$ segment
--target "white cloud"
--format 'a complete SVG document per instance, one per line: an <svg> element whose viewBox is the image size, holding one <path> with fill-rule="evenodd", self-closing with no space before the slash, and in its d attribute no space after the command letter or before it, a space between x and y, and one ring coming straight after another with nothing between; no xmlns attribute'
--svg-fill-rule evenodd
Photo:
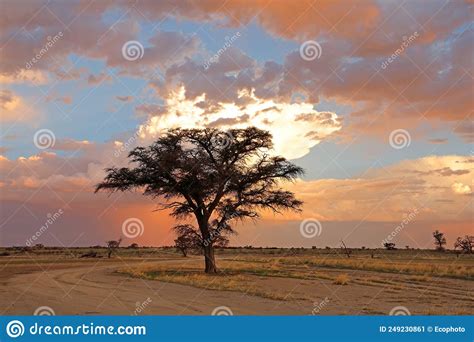
<svg viewBox="0 0 474 342"><path fill-rule="evenodd" d="M206 107L206 94L190 99L185 97L185 88L181 86L179 90L170 93L169 97L165 100L164 112L151 117L146 124L140 127L140 136L146 140L154 138L160 133L170 128L184 128L217 127L224 129L254 126L271 132L273 136L274 148L276 153L290 159L300 158L308 153L311 148L341 128L337 114L330 112L318 112L311 103L299 103L277 102L273 100L260 99L253 94L242 90L238 99L243 103L229 102L221 102L216 106Z"/></svg>
<svg viewBox="0 0 474 342"><path fill-rule="evenodd" d="M460 182L455 182L451 187L454 193L457 194L465 195L473 193L472 192L472 190L470 186L462 183Z"/></svg>

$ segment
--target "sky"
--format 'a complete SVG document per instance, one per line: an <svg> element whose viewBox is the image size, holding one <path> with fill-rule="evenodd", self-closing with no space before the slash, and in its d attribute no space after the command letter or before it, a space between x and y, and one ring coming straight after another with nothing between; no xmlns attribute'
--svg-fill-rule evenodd
<svg viewBox="0 0 474 342"><path fill-rule="evenodd" d="M105 167L128 165L127 153L136 146L147 146L170 128L214 127L224 129L254 126L270 131L274 137L274 155L281 155L307 170L304 177L284 186L304 202L303 212L278 215L263 211L261 221L236 224L237 235L231 237L231 246L338 247L341 239L350 247L379 247L388 240L400 247L433 248L432 231L443 230L451 249L456 237L474 233L473 214L474 125L473 118L473 6L467 1L305 1L211 1L23 1L5 0L0 6L0 114L0 246L39 244L68 247L94 245L123 236L128 243L159 246L172 244L175 237L170 228L177 223L164 212L156 212L153 201L137 193L93 194L94 186L103 179Z"/></svg>

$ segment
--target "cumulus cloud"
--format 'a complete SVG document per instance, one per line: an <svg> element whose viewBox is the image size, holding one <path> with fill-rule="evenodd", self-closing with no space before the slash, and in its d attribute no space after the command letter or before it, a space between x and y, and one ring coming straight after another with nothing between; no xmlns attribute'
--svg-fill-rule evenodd
<svg viewBox="0 0 474 342"><path fill-rule="evenodd" d="M73 101L72 96L58 96L54 94L51 94L45 97L45 101L50 102L50 101L54 101L69 105L72 104Z"/></svg>
<svg viewBox="0 0 474 342"><path fill-rule="evenodd" d="M4 90L0 90L0 108L1 112L0 121L7 122L15 122L19 121L28 123L35 117L37 117L38 112L33 110L30 105L28 105L26 100L20 96L7 89L2 89Z"/></svg>
<svg viewBox="0 0 474 342"><path fill-rule="evenodd" d="M37 85L42 85L46 84L50 82L50 78L48 73L44 71L38 70L29 70L21 68L16 72L12 74L0 74L0 84L16 84L27 83Z"/></svg>
<svg viewBox="0 0 474 342"><path fill-rule="evenodd" d="M452 189L455 194L466 195L472 194L472 190L470 186L462 183L460 182L456 182L452 185Z"/></svg>
<svg viewBox="0 0 474 342"><path fill-rule="evenodd" d="M116 99L122 102L129 102L133 100L133 96L116 96Z"/></svg>
<svg viewBox="0 0 474 342"><path fill-rule="evenodd" d="M186 89L182 87L175 92L171 92L166 101L163 112L151 117L146 124L141 126L139 133L147 139L153 138L170 128L218 127L222 129L239 128L253 126L270 131L273 136L275 153L280 154L290 159L295 159L306 155L312 147L319 143L341 128L341 124L337 114L330 112L318 112L310 103L292 103L261 99L255 96L253 92L242 91L239 98L240 102L219 102L215 108L203 108L199 105L206 102L206 93L191 99L186 98Z"/></svg>
<svg viewBox="0 0 474 342"><path fill-rule="evenodd" d="M438 125L450 128L467 142L473 142L472 105L472 31L468 27L472 5L464 1L449 2L434 0L422 6L416 3L361 1L355 6L348 6L346 1L297 2L291 5L292 15L288 15L287 3L279 1L252 1L243 6L241 1L171 2L144 1L132 4L126 0L120 1L32 2L27 6L15 1L9 1L8 10L0 13L0 40L3 45L0 82L12 86L15 92L5 89L0 92L1 122L36 122L39 114L28 98L16 91L21 87L59 82L56 86L61 87L69 81L83 80L81 86L93 87L125 76L139 79L154 91L153 102L142 102L143 93L133 96L141 104L134 109L147 120L138 130L113 137L116 141L103 144L65 138L56 140L54 151L12 159L0 155L2 200L22 201L34 194L32 201L46 203L51 200L80 198L84 204L80 208L97 205L98 199L90 191L103 175L103 167L114 165L126 165L126 152L135 146L148 143L166 129L176 127L202 127L235 128L253 125L270 131L274 135L276 153L292 159L306 155L312 147L334 135L353 137L373 135L386 140L389 132L398 126L413 132L422 125ZM472 197L472 159L460 156L442 156L409 160L381 169L369 169L363 176L345 179L328 179L301 181L290 187L306 201L305 214L326 221L368 220L397 221L413 207L420 208L419 219L471 220L466 204ZM253 21L274 37L292 40L296 48L278 61L255 59L251 52L232 46L206 69L203 61L217 51L207 51L198 36L180 32L152 31L143 42L143 56L137 64L123 58L121 50L125 42L143 37L144 17L152 21L165 19L189 20L242 31L242 47L248 42L251 31L240 27ZM296 46L309 39L320 41L323 51L321 57L313 62L302 59ZM331 111L317 111L313 106L322 100L329 100L352 108L342 124L341 116ZM420 35L384 69L380 67L414 31ZM63 36L34 64L26 66L49 40L63 30ZM97 63L107 69L90 74L90 70L71 65L76 58L87 63ZM48 99L71 103L72 98L48 92ZM111 26L108 13L122 14L121 21ZM116 100L125 103L133 101L131 96L117 96ZM445 143L446 139L431 139L431 143ZM301 95L301 101L292 101L296 94ZM128 199L123 199L123 205L129 207ZM288 214L285 220L297 217Z"/></svg>
<svg viewBox="0 0 474 342"><path fill-rule="evenodd" d="M368 170L362 177L356 177L349 179L326 179L307 181L300 181L289 187L294 191L305 201L304 210L304 216L317 218L326 221L367 221L396 222L402 219L403 215L417 208L420 213L416 220L429 221L434 219L443 220L468 220L472 218L472 213L466 205L466 200L459 195L472 194L471 187L465 184L472 181L469 172L473 168L467 163L463 163L470 158L459 156L431 156L418 159L404 161L387 167ZM439 178L439 169L444 170L451 167L455 168L459 172L451 172Z"/></svg>
<svg viewBox="0 0 474 342"><path fill-rule="evenodd" d="M54 150L71 151L77 151L83 149L91 148L94 144L92 142L85 140L80 141L68 138L64 139L62 139L56 140L54 145L50 148Z"/></svg>
<svg viewBox="0 0 474 342"><path fill-rule="evenodd" d="M92 74L89 75L87 79L87 83L90 85L97 85L102 83L103 82L108 82L112 81L112 78L110 76L103 72L100 73L96 75Z"/></svg>
<svg viewBox="0 0 474 342"><path fill-rule="evenodd" d="M367 134L385 138L393 127L402 124L405 129L416 129L422 117L452 123L456 132L468 141L472 141L472 124L466 119L472 106L471 94L472 72L471 50L472 30L466 29L466 24L470 22L470 4L461 1L453 2L433 1L421 8L417 3L382 3L368 0L351 7L344 1L299 2L292 5L292 16L287 16L287 4L282 2L255 1L244 6L240 1L207 1L204 5L183 1L176 4L147 1L131 4L127 1L93 3L88 1L71 4L55 3L43 8L44 3L38 2L27 7L11 2L8 16L2 13L2 30L1 39L6 45L3 51L0 78L9 82L35 79L43 83L49 74L65 79L77 77L72 69L65 71L60 66L66 65L71 54L104 62L107 67L118 69L118 74L149 79L159 71L164 72L165 78L158 87L160 95L164 97L179 84L184 84L190 98L196 97L205 92L209 102L235 101L241 89L253 90L258 98L276 98L280 101L288 101L297 92L307 95L308 102L317 103L322 97L350 105L355 109L346 120L343 132L348 135ZM318 61L309 62L302 59L297 51L288 54L282 64L272 61L258 62L235 47L229 49L204 72L202 62L192 59L214 51L205 51L199 37L178 32L157 31L146 41L141 42L145 53L139 63L129 63L120 53L122 47L128 40L138 40L144 15L150 20L160 20L168 16L216 25L237 28L253 19L264 29L273 35L301 43L309 38L320 41L324 52ZM32 69L26 70L25 65L47 41L47 36L54 36L64 28L57 18L71 24L63 36ZM418 31L420 35L384 70L379 66L398 49L406 37ZM122 21L111 26L103 18L105 13L111 10L121 11L124 16ZM93 86L102 79L99 74L90 76L90 82ZM375 114L379 119L372 120Z"/></svg>

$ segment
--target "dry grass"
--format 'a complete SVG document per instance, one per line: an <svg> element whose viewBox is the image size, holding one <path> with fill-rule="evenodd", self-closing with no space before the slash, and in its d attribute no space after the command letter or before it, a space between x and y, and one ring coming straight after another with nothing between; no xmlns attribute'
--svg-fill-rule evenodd
<svg viewBox="0 0 474 342"><path fill-rule="evenodd" d="M471 259L469 264L459 261L448 262L437 260L418 260L414 261L409 259L405 260L376 259L358 258L323 257L319 256L314 257L308 256L302 257L283 257L271 259L263 258L251 258L246 261L266 263L270 261L277 262L283 265L306 265L312 267L320 267L342 269L350 269L371 271L389 273L396 273L413 275L446 277L462 279L474 280L474 263ZM238 259L243 261L244 259Z"/></svg>
<svg viewBox="0 0 474 342"><path fill-rule="evenodd" d="M334 279L333 284L338 285L348 285L350 280L350 277L346 274L340 274Z"/></svg>
<svg viewBox="0 0 474 342"><path fill-rule="evenodd" d="M422 310L422 312L415 314L424 315L440 315L438 316L447 315L455 315L453 316L462 315L472 315L472 311L465 309L450 308L446 306L438 308L430 308Z"/></svg>
<svg viewBox="0 0 474 342"><path fill-rule="evenodd" d="M168 268L152 266L143 266L131 269L121 269L117 272L128 274L134 277L156 280L166 282L182 284L210 290L233 291L244 293L255 296L276 300L299 299L287 295L286 293L281 293L273 291L264 290L258 287L254 283L254 277L244 274L238 274L234 272L224 271L215 275L204 274L200 268L182 268L176 271L176 266L170 265Z"/></svg>
<svg viewBox="0 0 474 342"><path fill-rule="evenodd" d="M411 281L420 282L426 282L430 280L431 278L429 276L423 275L416 275L408 277L407 276L407 280Z"/></svg>

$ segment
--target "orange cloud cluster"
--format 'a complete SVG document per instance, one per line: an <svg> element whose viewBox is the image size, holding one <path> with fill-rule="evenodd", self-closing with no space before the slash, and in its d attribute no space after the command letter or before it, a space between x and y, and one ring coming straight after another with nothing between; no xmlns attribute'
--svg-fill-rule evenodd
<svg viewBox="0 0 474 342"><path fill-rule="evenodd" d="M406 129L415 128L429 120L435 124L439 121L451 122L454 131L469 141L472 141L471 97L472 67L471 53L472 32L469 28L471 4L461 1L452 2L432 1L420 7L419 2L397 3L384 3L366 0L350 5L345 1L298 1L291 4L291 16L286 2L265 0L248 2L235 0L226 2L212 1L197 4L191 1L181 1L177 3L144 1L132 5L127 1L86 1L74 4L33 2L30 6L23 6L17 2L9 2L8 14L2 13L0 19L2 32L1 39L6 46L3 50L0 77L5 80L31 80L34 74L48 72L60 78L81 77L71 69L65 74L60 65L67 65L67 56L72 53L89 58L104 60L107 66L119 68L122 74L147 78L158 68L167 73L163 84L151 83L157 86L159 95L166 97L179 86L185 84L187 90L186 97L191 100L205 92L210 106L216 103L236 100L241 89L253 90L259 98L279 98L291 99L295 93L305 94L313 104L323 97L352 105L354 110L341 133L352 136L362 133L386 136L390 129L402 123ZM290 53L282 65L269 61L262 64L233 47L205 72L200 64L190 58L203 49L198 37L175 32L158 31L148 40L141 63L128 63L118 52L125 41L137 39L140 28L136 20L144 16L152 21L170 17L233 27L241 27L255 20L266 30L275 36L300 42L309 39L319 39L323 50L321 58L316 61L308 62L301 58L298 52ZM48 52L52 58L42 59L29 70L25 70L25 64L46 41L48 36L53 36L64 29L56 17L71 23L60 40ZM110 27L102 19L103 14L117 8L125 12L123 20ZM416 32L418 36L399 54L406 38ZM105 79L107 75L90 75L88 81L93 84ZM382 71L381 64L395 54L399 57ZM375 116L383 120L371 120Z"/></svg>
<svg viewBox="0 0 474 342"><path fill-rule="evenodd" d="M58 139L48 151L12 160L0 155L2 201L23 206L75 206L75 216L93 212L89 232L104 231L102 218L107 216L117 227L123 217L140 215L152 222L146 213L153 205L144 205L139 196L120 196L110 204L103 202L103 197L92 195L93 186L102 178L104 166L125 165L127 152L135 146L148 143L164 130L175 127L239 127L254 125L268 130L274 135L276 152L290 159L307 155L312 147L336 135L352 142L355 137L382 137L385 141L392 130L401 127L419 136L436 127L448 128L468 142L474 140L474 124L472 120L472 4L466 1L388 2L364 0L351 4L342 0L296 1L291 2L266 0L192 1L150 1L132 2L125 0L62 2L36 1L25 4L11 0L0 15L0 41L3 47L0 68L0 82L7 87L0 91L1 124L17 121L34 125L42 114L41 107L30 105L30 99L16 91L17 84L39 85L80 79L87 88L117 81L123 76L144 80L155 102L138 104L134 110L145 120L137 131L106 143L96 143L86 140ZM408 160L384 168L370 169L359 177L340 179L301 180L289 187L306 202L303 215L280 217L286 221L312 217L327 222L398 222L414 207L419 209L417 220L433 223L437 220L449 220L451 226L466 228L472 219L472 158L447 154ZM255 23L277 40L290 41L296 47L277 62L231 46L205 69L203 60L213 54L196 35L154 29L145 43L141 63L131 63L120 54L124 42L140 38L144 17L153 23L172 18L239 30L239 42L251 42L248 27ZM302 58L298 46L306 40L318 40L322 49L320 58L310 61ZM117 73L72 66L70 55L103 63L106 68L113 68ZM317 111L314 106L324 100L352 108L344 117L336 111ZM48 91L44 100L72 104L75 97ZM111 97L125 105L141 99L142 94L123 93ZM60 37L48 49L48 55L29 63L58 32ZM120 21L112 24L103 18L112 13L121 13ZM169 228L170 222L163 213L159 217L161 231ZM108 216L112 207L120 208L120 213ZM434 143L445 143L446 139L430 139ZM0 146L0 154L8 149Z"/></svg>
<svg viewBox="0 0 474 342"><path fill-rule="evenodd" d="M399 221L416 207L420 213L416 220L436 220L469 221L472 217L471 207L473 198L471 189L474 169L474 159L462 156L430 156L413 160L409 160L384 168L369 169L362 177L356 177L349 179L327 179L297 182L290 189L298 193L305 202L304 216L317 218L326 221L365 221L394 222Z"/></svg>
<svg viewBox="0 0 474 342"><path fill-rule="evenodd" d="M349 179L326 179L306 181L302 180L288 186L289 190L296 192L297 196L305 202L303 214L286 214L279 217L263 213L264 223L274 221L299 222L306 217L314 218L324 222L338 222L343 225L347 222L399 222L416 208L418 214L415 222L434 225L441 224L449 231L451 225L467 224L472 218L472 176L474 162L472 158L460 156L431 156L413 160L407 160L389 167L369 169L363 176ZM137 194L117 195L107 201L104 194L94 195L93 189L103 176L103 167L118 163L112 156L104 165L97 161L98 151L94 146L84 150L84 155L80 158L73 159L70 164L62 157L48 151L28 158L21 158L10 160L4 157L0 157L0 172L5 176L2 182L2 200L8 203L25 203L31 207L47 204L51 208L74 208L73 213L89 213L90 208L94 208L91 227L83 228L88 232L95 235L94 230L107 230L110 225L119 226L120 220L129 217L140 217L151 225L158 223L159 229L155 229L140 241L151 244L156 243L151 237L169 238L169 230L174 223L165 212L153 213L153 202ZM105 151L110 156L113 150L113 145L100 146L102 157Z"/></svg>

